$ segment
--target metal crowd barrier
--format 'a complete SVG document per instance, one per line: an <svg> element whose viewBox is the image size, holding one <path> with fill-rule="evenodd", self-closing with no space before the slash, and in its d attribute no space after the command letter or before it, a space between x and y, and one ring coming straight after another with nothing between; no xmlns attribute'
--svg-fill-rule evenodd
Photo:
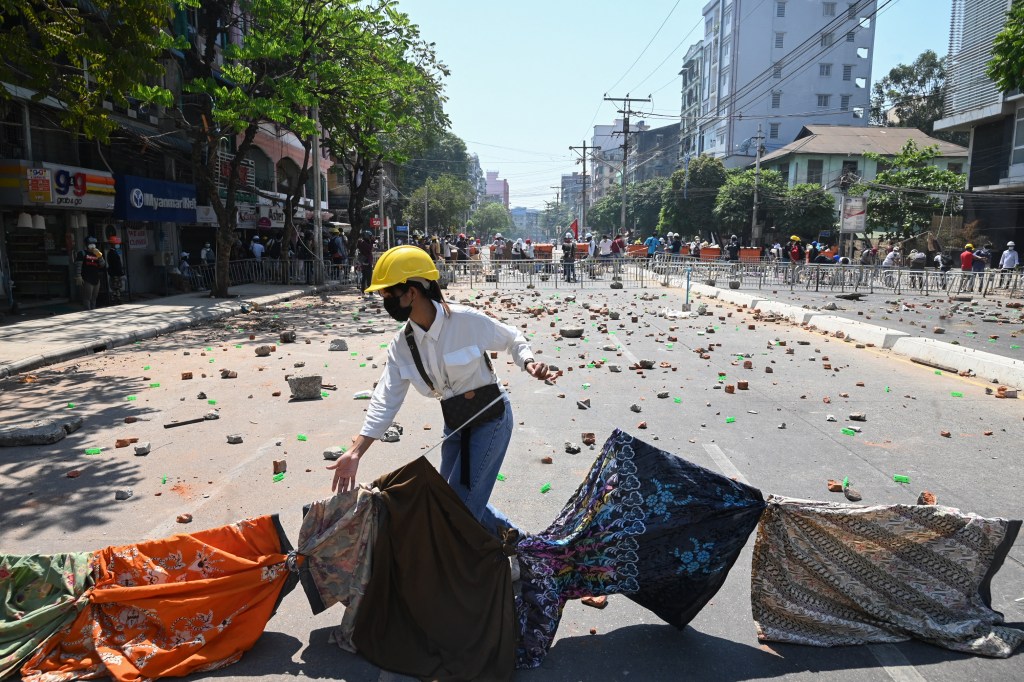
<svg viewBox="0 0 1024 682"><path fill-rule="evenodd" d="M657 283L645 259L601 259L587 258L568 264L558 260L488 259L461 261L440 264L444 284L477 288L528 288L547 289L601 287L607 288L617 282L625 289L643 288Z"/></svg>

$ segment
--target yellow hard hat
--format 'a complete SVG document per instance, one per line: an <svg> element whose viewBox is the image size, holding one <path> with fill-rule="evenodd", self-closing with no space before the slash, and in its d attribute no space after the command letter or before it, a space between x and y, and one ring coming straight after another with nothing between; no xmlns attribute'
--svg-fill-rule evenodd
<svg viewBox="0 0 1024 682"><path fill-rule="evenodd" d="M964 248L967 250L972 250L974 249L973 244L969 243L967 244L966 244Z"/></svg>
<svg viewBox="0 0 1024 682"><path fill-rule="evenodd" d="M365 291L370 292L376 291L407 282L410 278L417 277L435 281L439 280L439 273L429 255L421 248L411 245L401 245L388 250L381 255L373 269L371 284Z"/></svg>
<svg viewBox="0 0 1024 682"><path fill-rule="evenodd" d="M793 241L799 242L801 241L800 237L796 235L792 235L790 239Z"/></svg>

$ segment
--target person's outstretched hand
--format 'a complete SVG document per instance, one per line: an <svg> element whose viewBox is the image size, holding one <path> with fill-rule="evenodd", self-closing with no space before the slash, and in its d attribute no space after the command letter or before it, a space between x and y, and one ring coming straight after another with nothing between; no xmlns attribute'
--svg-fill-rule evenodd
<svg viewBox="0 0 1024 682"><path fill-rule="evenodd" d="M548 365L543 363L530 362L532 363L527 363L525 367L527 372L531 375L540 380L544 380L549 378L550 373Z"/></svg>
<svg viewBox="0 0 1024 682"><path fill-rule="evenodd" d="M356 475L361 457L374 439L360 435L355 438L353 446L344 453L332 464L326 467L329 470L333 470L334 474L332 482L332 492L346 492L355 488L356 484Z"/></svg>

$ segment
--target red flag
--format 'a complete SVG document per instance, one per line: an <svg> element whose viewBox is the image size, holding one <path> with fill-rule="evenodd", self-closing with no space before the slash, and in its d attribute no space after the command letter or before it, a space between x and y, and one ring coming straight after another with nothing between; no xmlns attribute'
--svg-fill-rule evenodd
<svg viewBox="0 0 1024 682"><path fill-rule="evenodd" d="M578 239L578 220L575 218L570 227L570 228L573 233L574 239Z"/></svg>

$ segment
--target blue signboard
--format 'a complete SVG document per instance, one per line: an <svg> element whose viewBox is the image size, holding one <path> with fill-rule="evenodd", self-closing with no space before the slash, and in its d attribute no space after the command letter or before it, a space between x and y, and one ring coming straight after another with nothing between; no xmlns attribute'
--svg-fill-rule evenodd
<svg viewBox="0 0 1024 682"><path fill-rule="evenodd" d="M116 187L114 214L116 218L127 220L187 223L195 223L197 203L195 185L170 182L128 175L116 175L115 179Z"/></svg>
<svg viewBox="0 0 1024 682"><path fill-rule="evenodd" d="M395 226L395 229L396 233L408 233L409 231L409 226L407 225L398 225L400 226Z"/></svg>

